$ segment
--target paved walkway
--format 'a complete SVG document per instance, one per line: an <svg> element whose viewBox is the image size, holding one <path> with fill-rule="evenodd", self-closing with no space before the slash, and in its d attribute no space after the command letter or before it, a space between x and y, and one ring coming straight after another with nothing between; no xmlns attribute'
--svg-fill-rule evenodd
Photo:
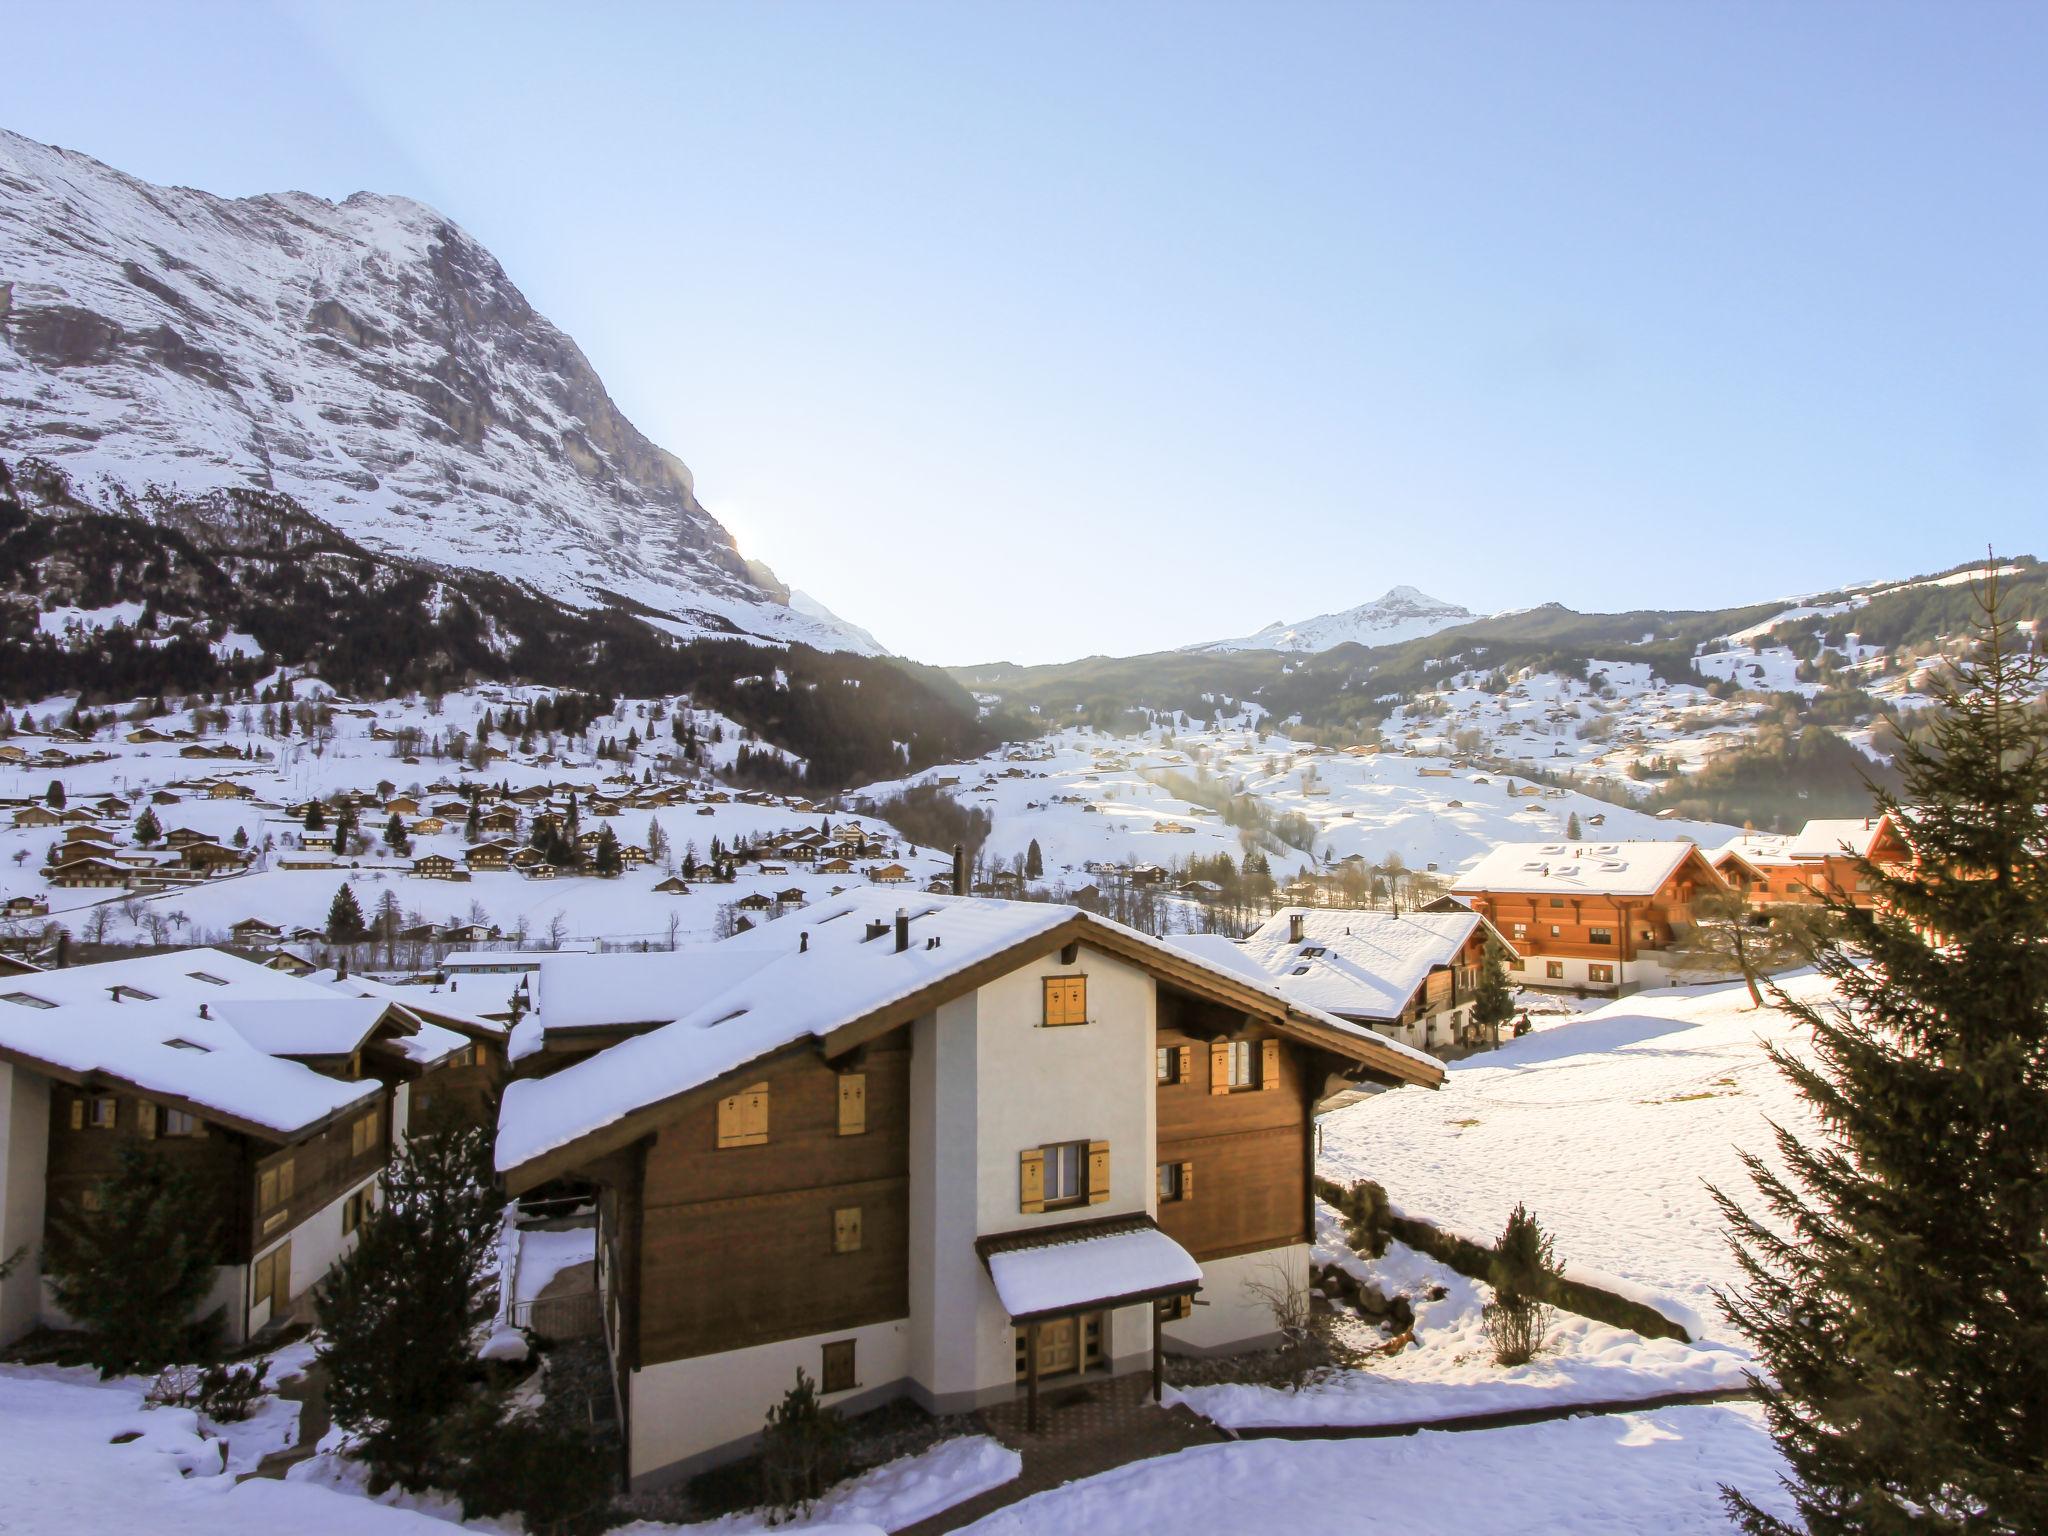
<svg viewBox="0 0 2048 1536"><path fill-rule="evenodd" d="M1038 1492L1138 1460L1223 1441L1229 1437L1184 1407L1162 1409L1151 1402L1149 1372L1041 1391L1039 1432L1025 1430L1026 1405L1020 1400L983 1409L980 1415L991 1435L1021 1453L1024 1467L1019 1477L899 1532L896 1536L940 1536Z"/></svg>
<svg viewBox="0 0 2048 1536"><path fill-rule="evenodd" d="M301 1403L297 1434L292 1446L264 1457L254 1471L244 1475L244 1480L249 1477L283 1480L290 1467L311 1458L332 1424L326 1401L326 1376L323 1369L316 1365L278 1384L276 1395L282 1399Z"/></svg>

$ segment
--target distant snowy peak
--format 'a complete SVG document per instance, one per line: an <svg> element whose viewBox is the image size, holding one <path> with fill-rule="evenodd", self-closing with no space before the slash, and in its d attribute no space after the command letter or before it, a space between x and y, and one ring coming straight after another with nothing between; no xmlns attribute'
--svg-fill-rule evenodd
<svg viewBox="0 0 2048 1536"><path fill-rule="evenodd" d="M874 636L864 628L842 618L817 599L801 589L791 589L789 595L789 607L795 613L828 626L847 637L849 643L842 647L875 655L891 655Z"/></svg>
<svg viewBox="0 0 2048 1536"><path fill-rule="evenodd" d="M1474 619L1478 616L1465 608L1438 600L1409 585L1397 585L1375 600L1350 609L1294 623L1274 623L1249 636L1185 647L1189 651L1213 653L1258 650L1314 653L1347 643L1376 646L1404 643Z"/></svg>
<svg viewBox="0 0 2048 1536"><path fill-rule="evenodd" d="M187 498L233 487L279 491L370 549L513 579L578 608L624 604L679 634L731 634L838 649L876 649L855 628L799 611L770 572L750 566L696 495L689 469L627 421L574 341L533 309L486 249L438 212L407 198L358 193L338 203L297 192L238 199L151 185L86 157L0 130L0 457L45 459L64 471L80 498L110 508L130 508L154 491Z"/></svg>

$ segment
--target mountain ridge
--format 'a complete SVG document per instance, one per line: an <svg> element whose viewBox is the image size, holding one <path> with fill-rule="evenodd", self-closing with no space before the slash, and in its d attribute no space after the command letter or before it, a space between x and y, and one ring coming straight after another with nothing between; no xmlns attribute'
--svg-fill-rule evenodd
<svg viewBox="0 0 2048 1536"><path fill-rule="evenodd" d="M1422 637L1480 617L1464 607L1439 600L1410 585L1395 585L1379 597L1358 605L1295 622L1277 621L1247 636L1180 647L1183 652L1211 654L1251 651L1317 653L1343 644L1388 645Z"/></svg>
<svg viewBox="0 0 2048 1536"><path fill-rule="evenodd" d="M534 309L489 251L441 213L411 198L360 191L336 203L299 191L235 199L144 182L87 156L0 129L0 450L58 465L81 501L112 511L145 505L152 490L185 501L234 487L287 494L369 549L502 577L584 610L626 602L673 635L730 635L873 653L872 638L820 610L799 611L772 572L742 559L730 535L698 500L689 468L624 417L576 342Z"/></svg>

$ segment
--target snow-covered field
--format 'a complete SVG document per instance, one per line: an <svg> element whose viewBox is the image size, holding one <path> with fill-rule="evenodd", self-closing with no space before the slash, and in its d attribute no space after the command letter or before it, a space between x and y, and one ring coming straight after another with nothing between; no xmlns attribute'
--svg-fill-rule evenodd
<svg viewBox="0 0 2048 1536"><path fill-rule="evenodd" d="M1452 1063L1440 1092L1383 1094L1325 1117L1320 1169L1330 1179L1377 1179L1403 1211L1490 1243L1518 1200L1550 1231L1571 1272L1646 1300L1702 1339L1732 1341L1711 1294L1737 1277L1709 1183L1740 1197L1750 1190L1738 1152L1770 1152L1767 1120L1800 1131L1810 1126L1802 1101L1764 1053L1765 1042L1802 1050L1804 1035L1780 1009L1751 1009L1746 988L1739 984L1641 994L1617 1001L1478 1057ZM1805 973L1783 979L1794 997L1821 996L1826 983Z"/></svg>
<svg viewBox="0 0 2048 1536"><path fill-rule="evenodd" d="M1733 1529L1720 1506L1720 1486L1731 1483L1782 1513L1776 1482L1781 1464L1754 1408L1716 1405L1572 1420L1481 1432L1433 1432L1387 1439L1310 1442L1260 1441L1201 1448L1137 1463L1036 1495L965 1528L977 1536L1064 1536L1080 1532L1156 1536L1239 1536L1260 1530L1389 1536L1627 1536L1725 1536Z"/></svg>

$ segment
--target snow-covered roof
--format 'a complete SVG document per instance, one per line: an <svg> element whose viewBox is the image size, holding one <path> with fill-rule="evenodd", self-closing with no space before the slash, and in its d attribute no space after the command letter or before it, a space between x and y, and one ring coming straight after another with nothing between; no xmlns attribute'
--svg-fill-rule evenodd
<svg viewBox="0 0 2048 1536"><path fill-rule="evenodd" d="M393 984L355 975L337 977L331 969L306 978L348 996L383 999L415 1013L452 1022L476 1032L505 1037L508 1027L503 1020L489 1018L476 1010L479 1004L489 1007L492 990L481 985L484 978L471 977L471 992L453 991L443 984ZM515 984L522 978L510 975L504 979Z"/></svg>
<svg viewBox="0 0 2048 1536"><path fill-rule="evenodd" d="M273 1056L304 1057L347 1057L361 1047L392 1006L380 1000L344 997L330 993L323 997L294 999L288 1007L279 1007L275 1001L224 999L211 1010L256 1049Z"/></svg>
<svg viewBox="0 0 2048 1536"><path fill-rule="evenodd" d="M1202 1269L1184 1247L1150 1224L1105 1232L1087 1225L1070 1235L1051 1228L1042 1242L998 1249L987 1254L988 1269L1002 1305L1014 1321L1059 1314L1109 1303L1199 1287Z"/></svg>
<svg viewBox="0 0 2048 1536"><path fill-rule="evenodd" d="M1342 1017L1396 1019L1435 966L1449 965L1485 920L1472 913L1391 912L1290 907L1277 912L1240 945L1216 936L1177 936L1172 942L1219 964L1240 960L1296 1000ZM1302 939L1292 938L1294 921L1300 920Z"/></svg>
<svg viewBox="0 0 2048 1536"><path fill-rule="evenodd" d="M1492 850L1457 878L1451 889L1459 893L1495 892L1643 896L1654 894L1696 848L1688 841L1550 842L1506 843Z"/></svg>
<svg viewBox="0 0 2048 1536"><path fill-rule="evenodd" d="M515 1081L506 1090L500 1117L496 1163L508 1171L614 1123L635 1111L701 1086L800 1040L814 1038L899 1005L987 960L1064 931L1114 942L1124 951L1150 952L1160 964L1189 965L1270 999L1279 1014L1421 1081L1441 1080L1435 1059L1288 997L1267 977L1216 963L1078 909L1061 905L910 894L863 887L710 946L644 954L551 957L537 987L537 1010L514 1034L514 1055L532 1047L531 1028L592 1028L607 1022L646 1029L548 1077ZM899 909L909 920L909 944L899 951L892 929Z"/></svg>
<svg viewBox="0 0 2048 1536"><path fill-rule="evenodd" d="M307 1039L330 1040L339 1026L330 1005L349 1002L315 985L217 950L196 949L81 966L0 980L0 1053L75 1078L117 1081L253 1132L289 1139L339 1111L379 1094L379 1083L336 1080L274 1053L270 1038L296 1047ZM292 1016L310 1005L322 1022L301 1033Z"/></svg>
<svg viewBox="0 0 2048 1536"><path fill-rule="evenodd" d="M1827 857L1852 856L1869 858L1885 825L1884 816L1861 818L1811 820L1789 841L1788 854L1793 859L1821 859Z"/></svg>
<svg viewBox="0 0 2048 1536"><path fill-rule="evenodd" d="M1751 832L1736 836L1710 852L1709 861L1718 867L1723 860L1731 855L1754 865L1781 863L1790 857L1789 849L1792 839L1789 835Z"/></svg>

